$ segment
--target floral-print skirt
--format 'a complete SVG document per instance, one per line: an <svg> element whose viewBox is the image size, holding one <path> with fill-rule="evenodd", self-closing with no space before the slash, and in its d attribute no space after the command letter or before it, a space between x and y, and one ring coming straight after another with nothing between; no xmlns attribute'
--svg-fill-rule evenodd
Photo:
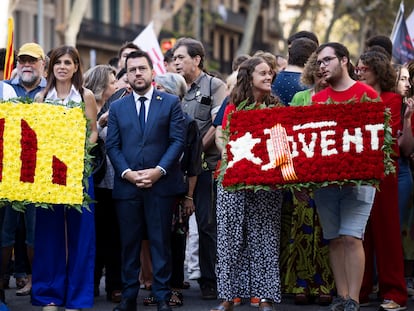
<svg viewBox="0 0 414 311"><path fill-rule="evenodd" d="M276 304L281 302L281 287L279 269L279 254L280 240L282 195L280 191L259 191L255 192L246 190L231 192L224 190L221 184L219 184L217 194L217 285L219 299L231 300L236 297L246 298L255 297L272 299Z"/></svg>

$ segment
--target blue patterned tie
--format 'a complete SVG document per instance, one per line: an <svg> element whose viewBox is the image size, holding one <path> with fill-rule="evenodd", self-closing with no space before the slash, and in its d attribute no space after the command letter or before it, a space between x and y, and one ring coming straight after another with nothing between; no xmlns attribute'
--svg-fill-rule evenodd
<svg viewBox="0 0 414 311"><path fill-rule="evenodd" d="M145 104L144 104L147 99L146 97L140 97L139 100L141 103L139 114L139 121L141 128L142 132L144 132L145 128Z"/></svg>

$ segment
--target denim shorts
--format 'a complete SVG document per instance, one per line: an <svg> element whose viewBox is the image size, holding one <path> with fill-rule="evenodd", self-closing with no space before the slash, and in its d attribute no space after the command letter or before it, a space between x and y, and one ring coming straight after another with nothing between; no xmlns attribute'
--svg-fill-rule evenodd
<svg viewBox="0 0 414 311"><path fill-rule="evenodd" d="M375 188L371 186L331 186L317 189L314 194L314 198L323 231L324 238L328 240L337 238L342 235L351 236L362 239L364 234L367 222L369 218L375 195Z"/></svg>
<svg viewBox="0 0 414 311"><path fill-rule="evenodd" d="M10 206L5 206L4 220L1 237L1 246L6 247L14 245L16 233L22 213L15 210ZM26 210L24 214L24 218L26 231L26 239L25 241L28 246L34 247L35 216L36 207L32 204L26 205Z"/></svg>

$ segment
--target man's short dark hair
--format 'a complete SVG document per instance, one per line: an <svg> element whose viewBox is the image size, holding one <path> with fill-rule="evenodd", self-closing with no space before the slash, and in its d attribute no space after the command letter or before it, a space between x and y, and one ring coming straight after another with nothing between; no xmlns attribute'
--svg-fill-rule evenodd
<svg viewBox="0 0 414 311"><path fill-rule="evenodd" d="M125 76L126 70L124 66L123 69L122 67L118 73L117 72L116 79L119 80L121 79L124 74Z"/></svg>
<svg viewBox="0 0 414 311"><path fill-rule="evenodd" d="M111 66L116 68L118 64L119 58L117 57L111 57L113 58L109 59L108 64L111 65Z"/></svg>
<svg viewBox="0 0 414 311"><path fill-rule="evenodd" d="M365 45L367 50L374 46L380 46L385 49L385 50L389 55L391 58L392 56L393 45L391 40L388 36L382 35L376 35L367 39Z"/></svg>
<svg viewBox="0 0 414 311"><path fill-rule="evenodd" d="M173 54L172 49L167 50L164 54L164 61L168 63L171 63L173 60Z"/></svg>
<svg viewBox="0 0 414 311"><path fill-rule="evenodd" d="M118 52L118 57L121 58L122 54L123 51L128 48L133 49L140 50L140 49L137 45L130 41L126 42L120 47L120 48Z"/></svg>
<svg viewBox="0 0 414 311"><path fill-rule="evenodd" d="M291 47L290 46L288 53L289 51L288 64L291 65L295 65L300 67L304 67L305 64L310 56L318 47L318 46L313 40L306 38L298 38L293 41Z"/></svg>
<svg viewBox="0 0 414 311"><path fill-rule="evenodd" d="M324 49L328 47L329 47L333 49L335 54L338 59L342 59L344 57L348 58L347 59L347 70L349 74L349 75L352 79L357 80L357 76L354 72L354 67L352 63L351 62L350 55L349 51L346 46L341 43L337 42L329 42L321 45L320 45L316 51L316 54L318 54Z"/></svg>
<svg viewBox="0 0 414 311"><path fill-rule="evenodd" d="M299 31L290 36L287 40L288 45L290 45L292 44L294 40L301 38L307 38L313 41L318 45L319 45L319 42L317 37L315 34L315 33L308 31Z"/></svg>
<svg viewBox="0 0 414 311"><path fill-rule="evenodd" d="M390 54L392 54L392 50L393 46L391 39L387 36L383 35L376 35L371 37L366 40L366 47L371 47L375 45L378 45L382 47Z"/></svg>
<svg viewBox="0 0 414 311"><path fill-rule="evenodd" d="M153 69L153 63L148 53L144 51L140 50L136 50L138 51L134 51L130 53L129 53L125 60L125 68L127 68L127 64L128 60L132 58L136 58L145 57L147 60L151 69Z"/></svg>
<svg viewBox="0 0 414 311"><path fill-rule="evenodd" d="M187 48L187 52L189 56L193 58L197 56L197 54L201 58L198 66L202 71L204 68L205 54L205 50L203 44L199 41L192 38L186 37L184 37L177 40L176 43L173 48L173 54L179 47L184 46Z"/></svg>

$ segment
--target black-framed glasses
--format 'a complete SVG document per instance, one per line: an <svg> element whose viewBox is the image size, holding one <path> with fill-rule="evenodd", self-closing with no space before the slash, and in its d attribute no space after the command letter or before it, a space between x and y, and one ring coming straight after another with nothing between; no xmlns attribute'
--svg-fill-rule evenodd
<svg viewBox="0 0 414 311"><path fill-rule="evenodd" d="M321 66L322 63L324 66L328 66L332 60L338 58L335 56L328 56L321 59L322 60L317 60L316 63L318 67Z"/></svg>

